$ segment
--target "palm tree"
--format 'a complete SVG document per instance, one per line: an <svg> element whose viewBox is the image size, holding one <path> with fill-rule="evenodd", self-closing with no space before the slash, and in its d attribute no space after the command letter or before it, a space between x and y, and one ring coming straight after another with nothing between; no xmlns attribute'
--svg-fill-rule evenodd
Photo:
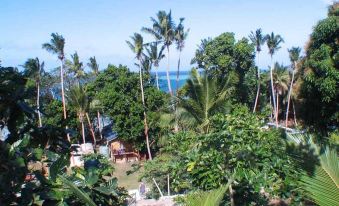
<svg viewBox="0 0 339 206"><path fill-rule="evenodd" d="M230 91L228 87L229 78L224 82L219 82L216 78L212 78L212 77L205 73L201 76L196 69L192 69L190 79L188 79L186 84L183 89L185 92L185 94L178 97L180 101L180 106L184 108L195 120L198 125L197 125L203 132L208 133L210 124L210 118L215 114L224 110L226 105L225 100Z"/></svg>
<svg viewBox="0 0 339 206"><path fill-rule="evenodd" d="M64 51L65 40L62 35L60 35L57 33L53 33L51 34L52 38L50 41L50 43L44 43L42 46L43 49L45 49L53 54L57 54L58 58L59 59L61 63L60 70L61 88L61 92L63 107L63 115L65 120L67 118L66 109L65 99L64 86L64 60L65 56Z"/></svg>
<svg viewBox="0 0 339 206"><path fill-rule="evenodd" d="M173 94L171 86L169 73L170 65L170 53L169 48L171 44L172 44L174 40L175 30L175 25L172 19L171 12L171 10L168 14L164 11L159 11L157 14L157 19L151 17L151 20L153 24L153 28L148 28L142 27L142 31L146 32L154 36L156 40L162 42L164 46L167 50L167 61L168 59L166 73L169 92L172 97L174 95Z"/></svg>
<svg viewBox="0 0 339 206"><path fill-rule="evenodd" d="M290 81L290 77L286 66L281 65L277 63L276 62L274 66L275 68L275 69L273 73L273 81L274 89L276 92L276 106L277 104L276 111L276 121L280 120L279 119L279 96L284 96L284 95L288 90L288 86Z"/></svg>
<svg viewBox="0 0 339 206"><path fill-rule="evenodd" d="M70 106L76 109L79 120L79 121L81 124L81 129L82 133L83 143L86 143L85 138L85 134L84 119L89 106L88 100L88 96L87 96L85 91L81 85L72 86L68 93L67 98L68 102Z"/></svg>
<svg viewBox="0 0 339 206"><path fill-rule="evenodd" d="M289 91L288 96L287 104L286 115L285 126L287 127L289 111L290 101L293 88L295 73L295 72L297 69L297 65L300 58L301 47L293 47L290 49L288 49L290 60L292 64L292 79L291 79Z"/></svg>
<svg viewBox="0 0 339 206"><path fill-rule="evenodd" d="M272 65L270 70L271 86L272 94L273 108L276 120L276 126L278 126L277 114L276 113L277 109L275 95L274 87L273 82L273 72L274 68L273 59L273 55L282 47L278 46L285 41L283 39L280 35L276 35L272 32L271 34L267 34L266 36L266 40L267 46L269 50L269 53L271 57L271 65Z"/></svg>
<svg viewBox="0 0 339 206"><path fill-rule="evenodd" d="M87 66L91 69L93 74L94 74L95 78L99 73L99 66L96 60L95 56L89 58L89 63L87 63Z"/></svg>
<svg viewBox="0 0 339 206"><path fill-rule="evenodd" d="M263 36L262 31L259 27L254 33L253 30L249 36L249 37L252 42L256 47L257 60L258 74L258 81L257 92L255 101L253 109L253 114L256 110L256 109L260 92L260 82L261 84L260 77L259 59L259 55L261 51L261 46L265 43L266 39L264 35Z"/></svg>
<svg viewBox="0 0 339 206"><path fill-rule="evenodd" d="M155 67L156 79L156 83L158 90L160 90L159 86L158 71L159 64L160 62L165 56L163 53L163 51L165 47L162 46L158 52L158 42L154 42L147 45L149 46L147 48L146 46L146 50L149 58L151 62L154 66Z"/></svg>
<svg viewBox="0 0 339 206"><path fill-rule="evenodd" d="M80 85L81 77L82 79L85 75L84 68L83 69L83 64L84 63L80 62L79 56L76 51L72 56L71 54L71 60L66 60L66 64L69 69L69 72L73 73L74 77L77 79L78 83L78 85Z"/></svg>
<svg viewBox="0 0 339 206"><path fill-rule="evenodd" d="M25 72L25 75L33 79L34 79L37 90L37 95L36 102L38 117L39 123L39 127L42 127L41 113L40 110L40 89L41 75L44 71L44 63L43 61L40 65L40 62L38 58L32 59L34 58L31 58L27 60L23 66L25 69L24 74Z"/></svg>
<svg viewBox="0 0 339 206"><path fill-rule="evenodd" d="M180 21L175 31L175 39L176 47L179 52L178 65L177 69L176 82L176 95L178 98L179 81L180 67L181 53L184 47L185 43L185 41L188 35L189 29L188 29L185 31L183 23L184 19L185 18L180 18ZM176 103L175 110L175 116L176 120L175 127L175 131L178 131L178 115L179 117L177 105Z"/></svg>
<svg viewBox="0 0 339 206"><path fill-rule="evenodd" d="M92 71L92 73L96 79L97 75L98 77L99 71L99 66L96 60L95 56L89 58L89 63L87 63L87 65ZM92 102L94 106L97 110L97 127L100 129L98 129L101 139L104 137L102 137L101 128L102 128L100 120L101 119L100 110L98 106L99 106L99 100L93 100Z"/></svg>
<svg viewBox="0 0 339 206"><path fill-rule="evenodd" d="M140 34L136 33L132 36L131 35L132 43L130 41L126 41L126 42L130 48L135 54L136 58L140 63L139 68L139 77L141 94L143 107L144 107L143 111L144 117L144 132L146 139L146 144L148 152L149 158L151 161L152 159L152 158L149 141L148 130L147 118L145 108L145 102L143 84L142 72L143 58L143 50L144 46L143 42L143 38Z"/></svg>

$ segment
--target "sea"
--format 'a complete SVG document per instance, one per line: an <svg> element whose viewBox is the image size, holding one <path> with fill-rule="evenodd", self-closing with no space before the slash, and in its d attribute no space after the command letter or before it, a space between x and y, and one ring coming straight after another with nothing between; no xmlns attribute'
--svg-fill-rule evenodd
<svg viewBox="0 0 339 206"><path fill-rule="evenodd" d="M159 81L159 85L160 89L161 90L165 92L169 92L168 88L166 72L162 71L160 72L158 72ZM189 77L189 71L180 71L179 76L179 80L178 85L180 89L186 82ZM170 81L173 92L174 91L176 90L176 78L177 74L176 71L170 71L169 73L170 77ZM155 77L155 73L151 73L154 74Z"/></svg>

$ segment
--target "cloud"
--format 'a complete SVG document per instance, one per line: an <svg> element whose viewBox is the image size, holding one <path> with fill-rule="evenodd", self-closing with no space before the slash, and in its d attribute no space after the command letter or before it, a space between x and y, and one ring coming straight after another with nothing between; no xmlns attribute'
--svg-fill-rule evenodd
<svg viewBox="0 0 339 206"><path fill-rule="evenodd" d="M328 5L330 5L334 3L334 0L321 0L322 2Z"/></svg>

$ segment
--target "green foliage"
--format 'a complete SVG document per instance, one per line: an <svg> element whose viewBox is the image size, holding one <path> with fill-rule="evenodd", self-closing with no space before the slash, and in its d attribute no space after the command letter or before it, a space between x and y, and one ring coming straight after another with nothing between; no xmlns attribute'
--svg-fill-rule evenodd
<svg viewBox="0 0 339 206"><path fill-rule="evenodd" d="M218 80L207 74L200 75L196 69L192 69L190 79L188 79L186 84L182 90L179 99L179 105L187 111L195 120L199 129L207 134L210 124L210 118L215 114L219 112L224 112L227 107L227 99L231 92L232 92L232 88L229 88L229 78L222 82L218 82Z"/></svg>
<svg viewBox="0 0 339 206"><path fill-rule="evenodd" d="M339 69L338 59L339 55L338 51L339 45L338 41L339 31L338 16L333 15L319 22L315 27L306 51L306 56L303 63L302 79L303 81L301 85L300 97L302 100L302 117L308 126L325 134L332 129L329 127L338 127L339 117L338 107L339 97ZM315 111L314 108L318 108Z"/></svg>
<svg viewBox="0 0 339 206"><path fill-rule="evenodd" d="M206 70L216 78L223 80L224 79L230 78L230 86L235 88L230 99L232 99L245 104L252 105L255 91L252 89L256 86L256 82L252 82L250 88L248 84L251 82L246 82L245 76L251 74L253 79L256 79L255 75L254 54L255 50L254 45L250 43L248 39L244 38L238 41L236 41L233 33L224 33L213 39L203 40L192 61L192 63L197 63L198 67ZM249 71L254 70L254 73Z"/></svg>
<svg viewBox="0 0 339 206"><path fill-rule="evenodd" d="M99 74L95 82L88 85L87 90L91 99L95 98L99 100L103 106L104 114L110 117L113 121L113 130L117 132L120 138L124 140L133 142L142 149L144 142L143 108L141 98L141 94L139 86L139 77L137 73L130 72L127 67L119 65L118 67L111 65L105 70ZM145 106L147 117L149 124L149 133L151 141L160 130L159 124L160 112L165 105L166 95L149 84L147 80L144 80L145 102L146 106Z"/></svg>
<svg viewBox="0 0 339 206"><path fill-rule="evenodd" d="M327 148L324 153L320 155L320 165L316 167L314 174L311 176L307 176L305 175L302 179L304 189L308 192L309 197L311 197L318 205L323 206L327 206L334 205L338 204L339 200L339 159L336 150L331 149Z"/></svg>

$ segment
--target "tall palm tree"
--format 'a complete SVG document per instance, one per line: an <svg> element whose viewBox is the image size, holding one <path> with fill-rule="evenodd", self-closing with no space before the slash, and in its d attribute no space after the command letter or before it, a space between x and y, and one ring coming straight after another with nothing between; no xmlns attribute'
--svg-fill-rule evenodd
<svg viewBox="0 0 339 206"><path fill-rule="evenodd" d="M276 121L280 120L279 119L279 96L283 97L286 93L288 90L288 86L290 82L290 77L286 66L281 65L277 63L276 62L274 66L275 68L275 69L273 73L273 81L274 89L276 92L276 106L277 104L276 111Z"/></svg>
<svg viewBox="0 0 339 206"><path fill-rule="evenodd" d="M202 129L203 132L208 133L210 124L210 118L215 114L224 110L226 105L225 100L227 96L231 91L229 87L228 88L229 79L225 80L226 81L221 83L217 79L212 77L205 73L201 76L196 69L192 69L190 79L188 79L186 84L184 87L185 94L178 97L180 101L180 106L184 108L195 120L197 124L198 128Z"/></svg>
<svg viewBox="0 0 339 206"><path fill-rule="evenodd" d="M42 46L43 49L45 49L53 54L57 54L58 58L59 59L61 64L60 67L60 75L61 83L60 81L61 87L61 94L63 106L63 115L65 120L67 117L65 100L64 85L64 62L65 56L64 52L65 40L62 35L60 35L57 33L53 33L51 34L52 38L49 43L44 43Z"/></svg>
<svg viewBox="0 0 339 206"><path fill-rule="evenodd" d="M251 33L249 36L249 37L252 42L256 47L256 52L257 62L258 72L257 76L258 80L257 92L255 101L253 109L253 114L256 110L256 109L260 92L260 83L261 85L260 76L259 59L259 55L261 51L261 46L265 43L266 39L262 32L261 28L260 28L255 31L256 32L251 31Z"/></svg>
<svg viewBox="0 0 339 206"><path fill-rule="evenodd" d="M272 97L273 105L273 109L275 116L276 122L276 126L278 126L278 121L276 112L277 110L275 95L274 87L273 82L273 71L274 69L273 56L281 47L280 48L280 44L284 42L283 38L279 35L276 35L272 32L271 34L267 34L266 37L266 43L269 50L269 53L271 57L271 66L270 71L271 85Z"/></svg>
<svg viewBox="0 0 339 206"><path fill-rule="evenodd" d="M175 34L175 39L176 47L179 52L178 63L176 79L176 95L178 98L179 81L180 69L181 53L185 45L185 41L188 35L189 31L189 29L186 30L186 32L183 24L184 18L180 18L180 20L178 26L176 27ZM178 117L179 117L177 104L176 103L175 110L175 119L176 117L175 126L175 131L178 131Z"/></svg>
<svg viewBox="0 0 339 206"><path fill-rule="evenodd" d="M295 73L297 69L297 65L300 58L301 47L293 47L290 49L288 49L290 60L292 64L291 63L292 71L292 79L291 79L289 91L288 96L287 104L286 115L285 125L287 128L288 121L289 109L290 105L290 101L293 88Z"/></svg>
<svg viewBox="0 0 339 206"><path fill-rule="evenodd" d="M76 109L80 124L81 124L81 131L82 135L83 143L86 143L84 121L85 116L89 106L88 97L85 91L81 85L76 85L72 87L71 88L67 94L67 98L69 105Z"/></svg>
<svg viewBox="0 0 339 206"><path fill-rule="evenodd" d="M144 107L143 111L144 117L144 134L145 134L147 150L148 150L149 159L152 160L152 157L150 147L148 131L148 126L146 113L145 108L145 102L143 84L142 72L143 58L143 50L144 46L143 42L143 38L140 34L136 33L132 36L131 37L132 42L128 41L126 41L126 42L130 48L135 54L136 58L140 63L139 68L139 77L141 94L143 107Z"/></svg>
<svg viewBox="0 0 339 206"><path fill-rule="evenodd" d="M92 74L93 74L95 78L98 76L99 72L99 65L96 60L95 56L89 58L89 63L88 61L87 66L92 70ZM101 125L101 121L100 123L101 117L100 110L98 106L96 106L97 112L97 127L100 129L98 129L101 139L104 137L102 137L101 128L104 128ZM96 103L100 102L98 100L94 100L93 102L98 102ZM95 106L95 103L94 104Z"/></svg>
<svg viewBox="0 0 339 206"><path fill-rule="evenodd" d="M99 66L96 60L95 56L89 58L89 63L87 63L87 66L91 69L93 74L94 74L95 78L99 73Z"/></svg>
<svg viewBox="0 0 339 206"><path fill-rule="evenodd" d="M155 42L148 44L148 47L146 47L146 50L149 58L151 62L154 66L155 67L156 79L156 84L159 91L160 89L159 85L158 70L159 65L160 61L166 56L163 53L163 51L165 47L162 46L159 51L158 45L160 44L158 42Z"/></svg>
<svg viewBox="0 0 339 206"><path fill-rule="evenodd" d="M153 24L152 28L148 28L142 27L142 31L146 32L154 36L156 40L162 42L164 46L167 50L167 68L166 73L169 92L172 97L173 95L170 79L169 73L170 65L170 47L172 44L174 40L175 32L175 25L172 19L171 10L168 14L164 11L159 11L157 14L157 19L151 17L151 20Z"/></svg>
<svg viewBox="0 0 339 206"><path fill-rule="evenodd" d="M41 75L44 71L44 62L40 63L39 59L36 57L35 59L31 58L27 60L23 66L25 69L24 74L25 72L25 75L33 79L34 79L37 91L37 95L36 102L38 117L39 123L39 127L42 127L41 113L40 110L40 89Z"/></svg>
<svg viewBox="0 0 339 206"><path fill-rule="evenodd" d="M77 80L79 86L80 84L81 79L85 76L84 67L83 69L83 64L80 60L79 56L77 52L76 52L72 55L71 56L71 60L66 60L66 65L69 69L69 72L73 73L74 76Z"/></svg>

